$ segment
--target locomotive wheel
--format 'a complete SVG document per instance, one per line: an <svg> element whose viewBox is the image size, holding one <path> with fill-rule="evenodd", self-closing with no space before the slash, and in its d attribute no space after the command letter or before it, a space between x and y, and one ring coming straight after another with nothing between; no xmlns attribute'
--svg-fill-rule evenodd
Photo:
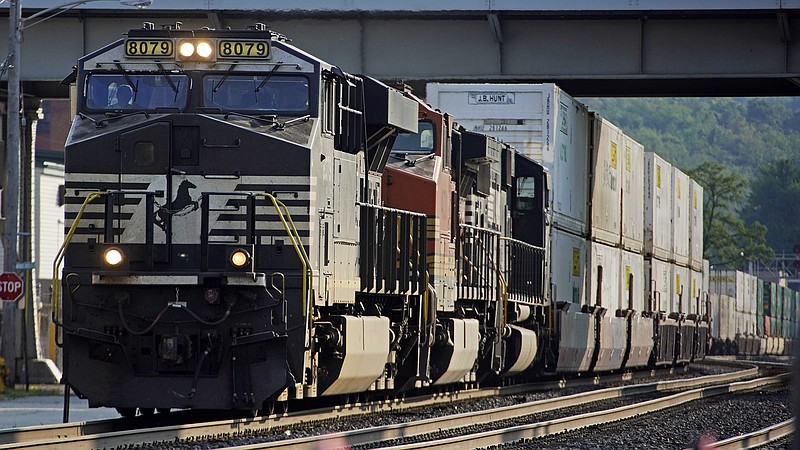
<svg viewBox="0 0 800 450"><path fill-rule="evenodd" d="M155 412L155 408L139 408L139 415L145 416L149 416L154 414Z"/></svg>
<svg viewBox="0 0 800 450"><path fill-rule="evenodd" d="M136 414L137 408L133 407L135 408L115 408L120 415L124 418L132 418L136 416Z"/></svg>
<svg viewBox="0 0 800 450"><path fill-rule="evenodd" d="M159 414L163 414L168 413L171 411L171 408L157 408L156 410Z"/></svg>

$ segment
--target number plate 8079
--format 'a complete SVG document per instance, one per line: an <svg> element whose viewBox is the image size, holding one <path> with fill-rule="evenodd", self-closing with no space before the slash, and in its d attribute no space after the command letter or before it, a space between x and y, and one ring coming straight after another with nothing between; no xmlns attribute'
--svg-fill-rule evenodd
<svg viewBox="0 0 800 450"><path fill-rule="evenodd" d="M150 39L146 40L140 39L128 39L125 43L125 53L126 57L171 57L173 54L174 48L172 40L154 40Z"/></svg>
<svg viewBox="0 0 800 450"><path fill-rule="evenodd" d="M223 58L248 58L265 59L269 57L269 41L226 40L220 40L218 43L218 57Z"/></svg>

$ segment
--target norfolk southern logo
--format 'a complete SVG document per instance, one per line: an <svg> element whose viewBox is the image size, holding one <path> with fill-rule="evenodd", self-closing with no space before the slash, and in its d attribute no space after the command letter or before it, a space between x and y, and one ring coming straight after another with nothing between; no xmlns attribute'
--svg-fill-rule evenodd
<svg viewBox="0 0 800 450"><path fill-rule="evenodd" d="M154 218L154 224L166 232L167 223L169 220L170 216L180 216L187 215L199 208L198 200L193 200L189 192L192 189L198 188L197 186L188 180L184 180L179 184L175 198L171 201L162 206L159 205Z"/></svg>

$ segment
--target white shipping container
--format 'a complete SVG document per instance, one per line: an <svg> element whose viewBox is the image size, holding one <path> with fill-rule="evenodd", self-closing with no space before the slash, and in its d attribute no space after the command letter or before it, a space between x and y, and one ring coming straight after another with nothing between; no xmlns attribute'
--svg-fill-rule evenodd
<svg viewBox="0 0 800 450"><path fill-rule="evenodd" d="M731 340L735 339L737 332L737 328L735 310L735 298L723 294L719 296L720 324L719 337L722 339Z"/></svg>
<svg viewBox="0 0 800 450"><path fill-rule="evenodd" d="M756 317L753 313L747 312L746 315L746 322L745 333L748 335L755 335L755 329Z"/></svg>
<svg viewBox="0 0 800 450"><path fill-rule="evenodd" d="M553 290L552 296L555 301L566 301L580 305L584 304L584 299L586 260L586 240L580 237L558 229L551 229L551 275Z"/></svg>
<svg viewBox="0 0 800 450"><path fill-rule="evenodd" d="M672 209L671 205L672 197L672 180L671 176L672 166L653 152L645 152L644 156L645 168L644 222L644 248L645 256L651 255L663 261L669 261L672 257L672 236L671 221Z"/></svg>
<svg viewBox="0 0 800 450"><path fill-rule="evenodd" d="M588 150L589 120L587 108L552 83L536 84L462 84L428 83L427 88L427 101L434 107L453 115L458 123L467 129L492 136L515 147L517 151L542 164L549 172L552 179L551 202L553 226L582 236L587 234Z"/></svg>
<svg viewBox="0 0 800 450"><path fill-rule="evenodd" d="M733 270L712 270L709 276L711 293L712 292L729 296L735 300L734 306L736 311L744 311L745 307L745 273Z"/></svg>
<svg viewBox="0 0 800 450"><path fill-rule="evenodd" d="M691 179L691 194L692 210L690 226L690 265L693 270L702 270L703 266L703 254L704 224L703 212L704 204L704 191L702 186L695 181Z"/></svg>
<svg viewBox="0 0 800 450"><path fill-rule="evenodd" d="M666 262L656 259L645 259L645 276L646 280L645 289L645 297L646 301L652 301L652 311L672 312L670 304L673 288L671 263Z"/></svg>
<svg viewBox="0 0 800 450"><path fill-rule="evenodd" d="M746 333L749 335L756 335L756 311L758 303L757 278L750 274L744 274L744 293L745 299L744 312L746 315Z"/></svg>
<svg viewBox="0 0 800 450"><path fill-rule="evenodd" d="M591 159L592 180L591 184L590 205L591 222L589 232L592 240L615 246L621 244L621 204L622 198L620 182L621 178L622 154L624 147L623 133L616 126L594 113L590 113L591 131L590 135L592 152Z"/></svg>
<svg viewBox="0 0 800 450"><path fill-rule="evenodd" d="M734 313L736 320L734 335L744 334L746 329L746 318L744 312L738 310L734 310Z"/></svg>
<svg viewBox="0 0 800 450"><path fill-rule="evenodd" d="M755 275L745 274L746 284L746 289L748 293L749 303L749 313L755 316L757 314L758 310L759 301L758 296L758 284L759 280Z"/></svg>
<svg viewBox="0 0 800 450"><path fill-rule="evenodd" d="M691 272L689 268L675 264L671 264L673 285L672 308L670 312L685 313L689 312L689 307L692 302L691 297Z"/></svg>
<svg viewBox="0 0 800 450"><path fill-rule="evenodd" d="M690 198L691 194L690 178L677 168L673 166L672 177L672 210L673 258L676 264L683 266L689 266L690 219L692 214L691 207L692 203Z"/></svg>
<svg viewBox="0 0 800 450"><path fill-rule="evenodd" d="M644 146L628 136L623 135L624 143L624 152L623 161L621 165L622 183L622 244L623 248L639 253L643 251L644 231Z"/></svg>
<svg viewBox="0 0 800 450"><path fill-rule="evenodd" d="M704 314L705 312L703 282L703 273L696 270L690 270L691 282L691 289L690 291L688 313L693 314Z"/></svg>
<svg viewBox="0 0 800 450"><path fill-rule="evenodd" d="M614 316L617 309L625 307L620 300L620 252L618 248L595 242L590 242L587 260L590 264L587 268L589 297L587 303L591 305L597 305L601 306L609 311L610 316Z"/></svg>
<svg viewBox="0 0 800 450"><path fill-rule="evenodd" d="M647 296L645 298L644 257L639 253L623 250L621 250L620 291L620 295L621 309L631 308L630 304L631 294L633 303L632 309L640 313L647 310Z"/></svg>
<svg viewBox="0 0 800 450"><path fill-rule="evenodd" d="M742 321L739 313L736 309L736 299L732 297L728 296L722 296L728 300L728 307L729 313L726 318L728 331L727 335L728 339L734 340L739 333L742 326Z"/></svg>
<svg viewBox="0 0 800 450"><path fill-rule="evenodd" d="M721 322L720 317L722 317L720 313L720 295L715 293L709 294L709 298L711 309L711 314L712 318L711 325L711 333L713 337L720 337L720 326Z"/></svg>

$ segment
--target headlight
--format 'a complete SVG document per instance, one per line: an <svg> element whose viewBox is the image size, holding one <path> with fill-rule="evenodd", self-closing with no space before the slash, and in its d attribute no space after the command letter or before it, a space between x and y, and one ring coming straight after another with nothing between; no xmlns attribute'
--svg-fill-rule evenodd
<svg viewBox="0 0 800 450"><path fill-rule="evenodd" d="M241 249L237 249L231 253L230 261L233 266L237 268L241 268L249 264L250 260L250 254L245 250Z"/></svg>
<svg viewBox="0 0 800 450"><path fill-rule="evenodd" d="M184 39L177 42L178 54L178 59L185 61L211 61L215 59L215 53L214 42L216 41L205 39Z"/></svg>
<svg viewBox="0 0 800 450"><path fill-rule="evenodd" d="M204 59L206 59L210 57L213 51L212 45L208 42L202 41L197 44L196 51L197 55Z"/></svg>
<svg viewBox="0 0 800 450"><path fill-rule="evenodd" d="M192 57L195 53L195 45L191 42L184 42L179 45L179 53L182 58L188 58Z"/></svg>
<svg viewBox="0 0 800 450"><path fill-rule="evenodd" d="M116 267L120 265L124 260L124 255L120 249L112 247L113 248L108 248L105 252L103 256L105 263L112 267Z"/></svg>

